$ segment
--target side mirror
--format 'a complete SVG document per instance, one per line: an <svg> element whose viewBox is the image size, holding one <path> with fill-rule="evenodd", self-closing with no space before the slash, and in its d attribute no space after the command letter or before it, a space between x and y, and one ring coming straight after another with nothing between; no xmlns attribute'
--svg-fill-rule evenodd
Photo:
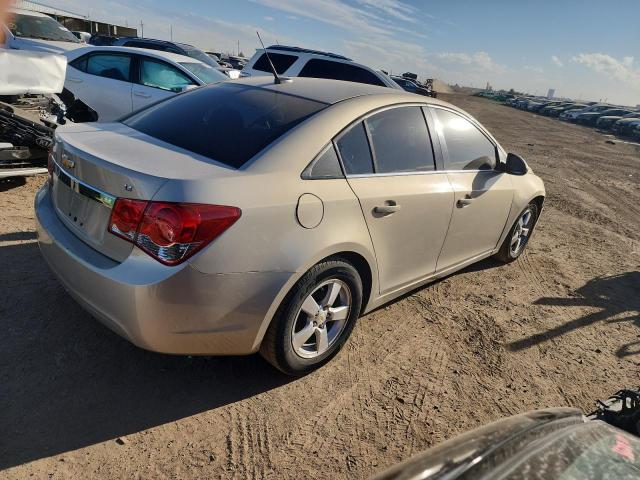
<svg viewBox="0 0 640 480"><path fill-rule="evenodd" d="M528 171L527 165L523 159L519 156L513 153L509 153L506 160L506 165L505 170L507 174L520 176L525 175Z"/></svg>

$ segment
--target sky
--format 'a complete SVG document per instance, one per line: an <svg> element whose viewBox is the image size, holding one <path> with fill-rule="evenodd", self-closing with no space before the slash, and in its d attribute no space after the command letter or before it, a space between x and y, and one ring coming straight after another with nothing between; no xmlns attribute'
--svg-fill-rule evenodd
<svg viewBox="0 0 640 480"><path fill-rule="evenodd" d="M494 88L514 89L535 94L546 94L549 88L555 88L557 96L606 101L630 105L640 104L640 0L366 0L136 0L45 0L43 3L77 12L95 19L135 27L144 22L144 36L169 40L173 28L173 40L194 44L202 49L235 53L238 49L250 57L259 46L255 32L259 30L266 45L277 43L324 50L342 54L371 67L398 73L409 71L419 74L420 78L438 78L450 84L484 87L488 81Z"/></svg>

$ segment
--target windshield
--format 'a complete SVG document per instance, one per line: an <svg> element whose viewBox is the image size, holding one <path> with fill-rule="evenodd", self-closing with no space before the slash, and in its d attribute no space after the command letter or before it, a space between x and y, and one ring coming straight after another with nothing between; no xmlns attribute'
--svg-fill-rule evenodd
<svg viewBox="0 0 640 480"><path fill-rule="evenodd" d="M190 45L184 44L176 44L184 50L189 57L194 58L210 66L216 67L220 65L208 55L204 52Z"/></svg>
<svg viewBox="0 0 640 480"><path fill-rule="evenodd" d="M60 41L76 43L81 43L72 33L59 23L52 18L19 14L15 14L12 23L9 24L9 28L13 35L17 37L39 39L53 41Z"/></svg>
<svg viewBox="0 0 640 480"><path fill-rule="evenodd" d="M218 84L193 90L156 104L125 119L123 123L136 130L167 143L209 158L234 168L239 168L263 149L297 125L327 106L323 103L293 95L231 82L222 82Z"/></svg>
<svg viewBox="0 0 640 480"><path fill-rule="evenodd" d="M200 63L193 63L181 62L180 64L201 80L203 83L208 84L216 83L222 81L228 80L228 77L211 66Z"/></svg>
<svg viewBox="0 0 640 480"><path fill-rule="evenodd" d="M512 461L508 473L493 478L514 480L526 477L531 479L580 480L584 479L623 480L640 478L640 440L600 422L590 422L575 429L563 430L554 436L539 443L539 447L528 450L520 461L516 456Z"/></svg>

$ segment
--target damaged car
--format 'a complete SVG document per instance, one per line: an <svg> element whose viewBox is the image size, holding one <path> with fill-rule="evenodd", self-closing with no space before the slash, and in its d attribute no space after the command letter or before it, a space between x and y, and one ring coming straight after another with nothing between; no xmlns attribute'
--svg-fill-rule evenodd
<svg viewBox="0 0 640 480"><path fill-rule="evenodd" d="M67 53L68 63L65 88L81 101L97 113L97 121L104 122L113 121L134 111L179 93L196 87L226 81L230 78L215 69L193 58L168 52L127 47L86 47Z"/></svg>

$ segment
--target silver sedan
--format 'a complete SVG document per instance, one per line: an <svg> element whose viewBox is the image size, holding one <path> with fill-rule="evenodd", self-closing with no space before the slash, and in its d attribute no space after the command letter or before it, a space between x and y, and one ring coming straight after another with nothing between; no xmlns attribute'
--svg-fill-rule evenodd
<svg viewBox="0 0 640 480"><path fill-rule="evenodd" d="M288 374L303 374L327 362L347 340L359 316L411 290L492 255L507 263L516 259L527 245L542 209L545 193L543 183L518 155L507 154L490 133L468 114L445 102L380 87L337 81L299 78L278 85L263 77L203 87L171 98L116 123L71 125L58 130L49 161L50 180L38 193L35 201L40 249L46 261L70 294L101 322L142 348L166 353L197 355L248 354L258 351L275 366Z"/></svg>

